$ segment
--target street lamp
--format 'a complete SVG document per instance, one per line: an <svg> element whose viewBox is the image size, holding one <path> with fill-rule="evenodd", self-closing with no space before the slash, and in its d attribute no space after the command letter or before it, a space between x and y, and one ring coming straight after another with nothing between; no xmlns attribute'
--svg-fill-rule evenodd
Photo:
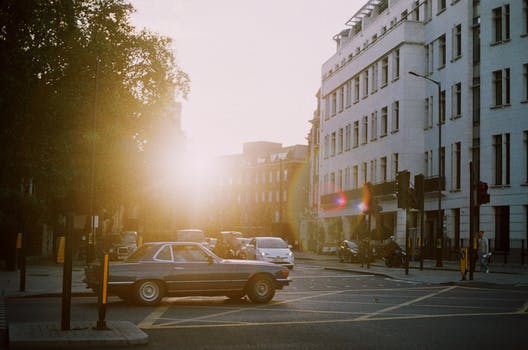
<svg viewBox="0 0 528 350"><path fill-rule="evenodd" d="M417 73L412 71L408 71L411 75L425 79L437 85L438 95L438 173L439 171L437 188L438 194L438 206L437 233L438 235L436 241L436 266L439 267L443 266L442 263L442 250L443 242L442 221L441 206L442 186L441 182L442 176L442 162L441 158L442 150L442 123L441 116L442 112L441 99L441 82L432 79L426 76Z"/></svg>

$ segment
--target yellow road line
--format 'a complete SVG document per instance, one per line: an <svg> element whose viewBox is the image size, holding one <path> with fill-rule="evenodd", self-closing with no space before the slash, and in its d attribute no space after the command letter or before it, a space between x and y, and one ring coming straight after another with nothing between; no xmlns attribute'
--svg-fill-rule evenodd
<svg viewBox="0 0 528 350"><path fill-rule="evenodd" d="M148 328L152 328L156 320L160 319L163 314L169 309L170 305L162 305L158 307L142 321L137 325L140 328L146 329Z"/></svg>

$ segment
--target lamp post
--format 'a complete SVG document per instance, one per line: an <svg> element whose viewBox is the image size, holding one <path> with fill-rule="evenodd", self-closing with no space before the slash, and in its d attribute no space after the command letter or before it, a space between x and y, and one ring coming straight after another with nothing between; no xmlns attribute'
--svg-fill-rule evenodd
<svg viewBox="0 0 528 350"><path fill-rule="evenodd" d="M436 249L436 266L439 267L443 266L442 261L443 231L442 228L442 208L441 204L442 198L442 182L441 184L442 176L442 160L441 156L442 152L442 122L441 117L442 113L441 96L441 82L430 78L421 74L412 71L408 71L411 75L422 78L436 84L438 93L438 174L438 184L437 188L438 194L438 209L437 228Z"/></svg>

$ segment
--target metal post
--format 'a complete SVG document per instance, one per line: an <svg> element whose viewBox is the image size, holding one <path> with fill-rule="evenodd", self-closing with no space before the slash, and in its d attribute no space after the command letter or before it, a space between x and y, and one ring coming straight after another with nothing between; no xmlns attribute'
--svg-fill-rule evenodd
<svg viewBox="0 0 528 350"><path fill-rule="evenodd" d="M100 272L99 284L98 303L98 319L96 325L96 330L104 330L108 329L105 318L106 316L107 292L108 276L108 264L109 266L108 254L104 254L102 261Z"/></svg>
<svg viewBox="0 0 528 350"><path fill-rule="evenodd" d="M25 292L26 278L26 261L24 245L23 238L23 233L18 233L17 237L16 248L18 252L17 257L18 255L18 266L20 270L20 275L19 288L21 292Z"/></svg>
<svg viewBox="0 0 528 350"><path fill-rule="evenodd" d="M441 98L441 83L437 81L436 82L438 89L438 151L438 173L439 171L438 180L438 213L437 246L437 256L436 267L443 267L442 260L443 234L442 211L441 197L442 195L442 161L441 157L442 143L442 124L441 115L442 111Z"/></svg>
<svg viewBox="0 0 528 350"><path fill-rule="evenodd" d="M475 170L472 162L470 162L470 183L469 200L470 216L470 220L469 245L469 276L469 280L473 280L473 275L475 267L475 261L474 256L475 252L473 246L474 234L476 230L475 215L476 211L475 198Z"/></svg>
<svg viewBox="0 0 528 350"><path fill-rule="evenodd" d="M61 331L70 330L71 306L71 297L72 275L72 234L73 218L69 214L67 218L68 222L66 228L65 251L64 263L63 268L63 282L62 301L61 324Z"/></svg>
<svg viewBox="0 0 528 350"><path fill-rule="evenodd" d="M441 157L442 143L442 122L441 117L442 113L441 96L441 82L432 79L426 76L416 73L412 71L409 71L409 74L425 79L437 85L438 99L438 184L437 188L438 194L437 233L436 242L436 267L443 267L442 260L443 235L442 210L442 203L441 199L442 193L442 161Z"/></svg>

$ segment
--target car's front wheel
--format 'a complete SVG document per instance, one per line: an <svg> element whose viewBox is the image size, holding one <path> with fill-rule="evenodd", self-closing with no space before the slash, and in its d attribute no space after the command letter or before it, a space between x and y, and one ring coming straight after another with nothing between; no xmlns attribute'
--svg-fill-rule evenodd
<svg viewBox="0 0 528 350"><path fill-rule="evenodd" d="M275 293L275 288L270 278L265 276L258 276L251 280L248 286L247 294L251 301L255 303L267 303L274 297Z"/></svg>
<svg viewBox="0 0 528 350"><path fill-rule="evenodd" d="M134 287L134 294L135 300L138 304L145 305L155 305L159 303L163 297L164 290L160 282L152 280L144 280L136 283Z"/></svg>

